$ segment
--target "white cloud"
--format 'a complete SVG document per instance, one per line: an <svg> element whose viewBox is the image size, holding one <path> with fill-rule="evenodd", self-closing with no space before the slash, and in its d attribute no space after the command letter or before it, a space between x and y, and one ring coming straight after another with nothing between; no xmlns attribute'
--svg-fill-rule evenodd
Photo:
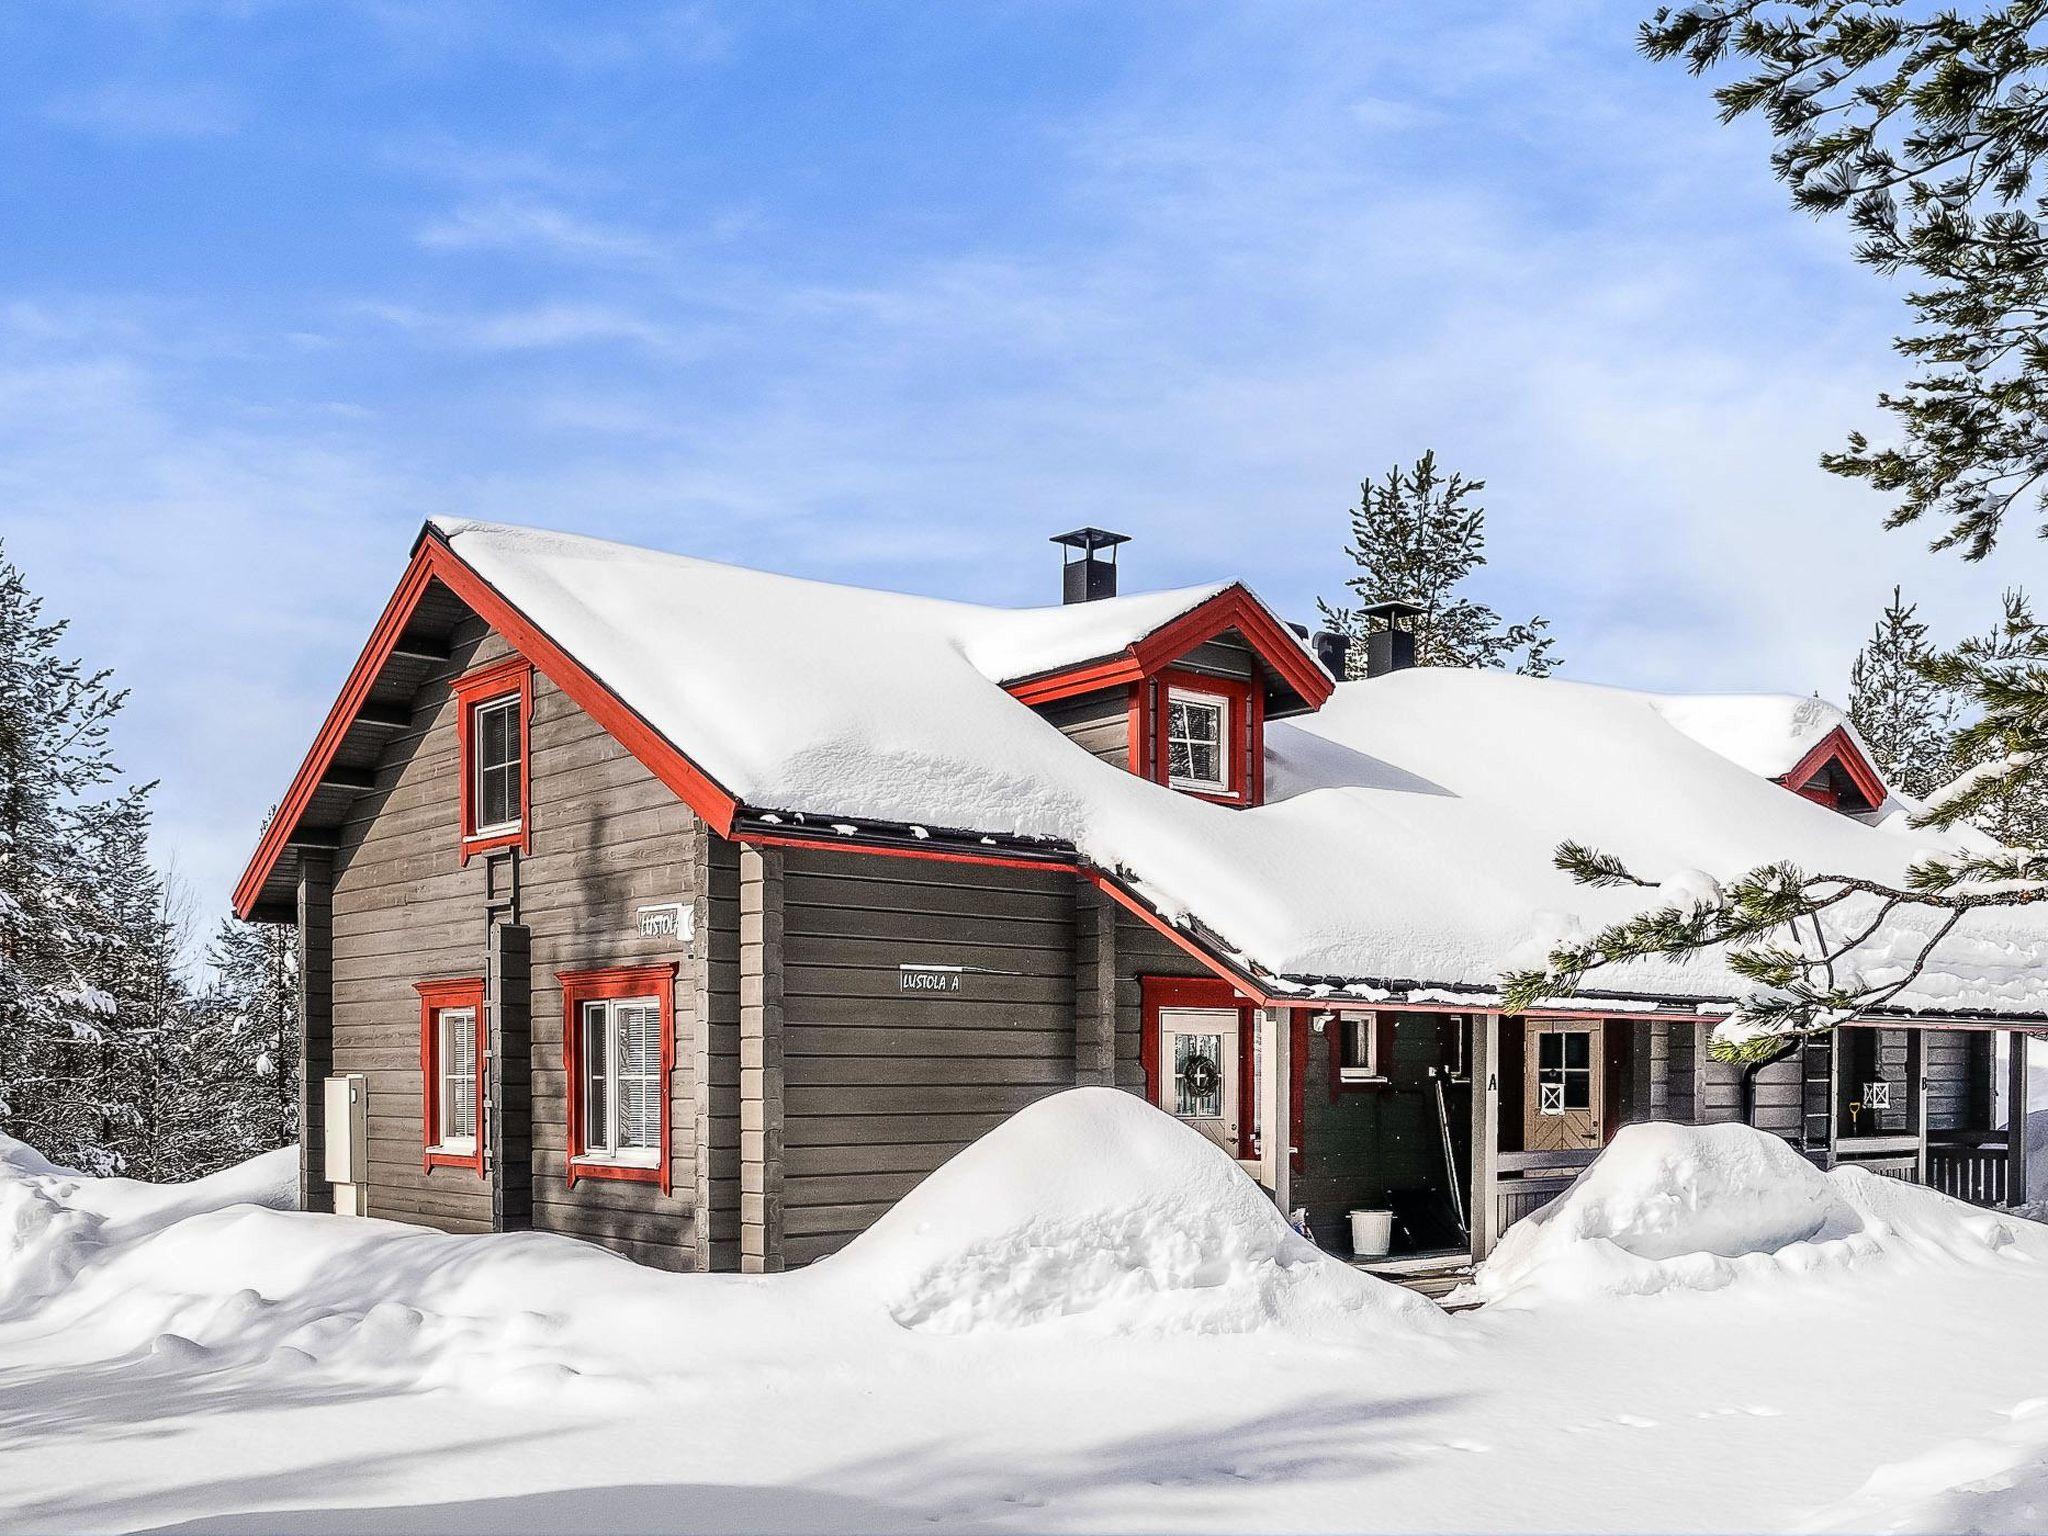
<svg viewBox="0 0 2048 1536"><path fill-rule="evenodd" d="M417 239L426 248L456 251L480 249L505 250L576 259L644 263L660 257L663 243L639 231L578 217L551 205L504 197L492 202L467 204L421 230Z"/></svg>

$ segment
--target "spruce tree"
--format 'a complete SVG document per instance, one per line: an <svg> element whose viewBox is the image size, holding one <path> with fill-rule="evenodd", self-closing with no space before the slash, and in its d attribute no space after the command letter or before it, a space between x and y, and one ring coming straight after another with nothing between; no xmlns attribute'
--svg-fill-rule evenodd
<svg viewBox="0 0 2048 1536"><path fill-rule="evenodd" d="M91 1054L115 1001L83 967L94 933L94 918L84 898L89 885L81 850L88 845L92 804L117 776L108 745L108 726L124 700L104 671L89 671L59 651L66 625L42 618L42 608L0 545L0 1128L62 1161L92 1144L92 1114L73 1102L78 1080L91 1075Z"/></svg>
<svg viewBox="0 0 2048 1536"><path fill-rule="evenodd" d="M298 1135L299 1026L298 1003L298 955L295 931L287 925L246 923L227 917L216 931L206 956L215 978L199 1009L196 1053L206 1086L205 1099L215 1116L212 1158L221 1165L294 1142Z"/></svg>
<svg viewBox="0 0 2048 1536"><path fill-rule="evenodd" d="M1440 474L1434 451L1426 451L1409 470L1391 467L1381 481L1361 483L1359 504L1349 512L1351 539L1346 552L1359 573L1345 580L1347 603L1318 602L1326 624L1362 643L1365 627L1359 608L1388 600L1408 601L1424 610L1416 622L1416 660L1419 665L1500 668L1513 661L1518 673L1545 676L1557 666L1547 621L1539 616L1518 624L1505 624L1493 609L1459 592L1461 585L1484 563L1484 509L1472 501L1486 484L1454 472ZM1355 642L1351 652L1351 676L1363 675L1366 646Z"/></svg>
<svg viewBox="0 0 2048 1536"><path fill-rule="evenodd" d="M2048 149L2048 0L2014 0L1957 7L1878 0L1694 0L1660 8L1640 30L1639 46L1650 59L1681 58L1696 75L1738 56L1748 72L1714 91L1724 121L1756 112L1777 141L1770 162L1798 208L1816 216L1844 215L1859 238L1855 258L1884 274L1908 274L1911 324L1893 345L1915 370L1902 389L1878 397L1894 429L1879 446L1859 431L1821 463L1891 496L1889 527L1928 521L1940 526L1933 546L1984 558L2013 509L2048 516L2048 185L2041 180Z"/></svg>
<svg viewBox="0 0 2048 1536"><path fill-rule="evenodd" d="M1915 606L1903 604L1901 589L1895 586L1893 596L1851 667L1849 716L1888 783L1909 796L1924 797L1953 775L1953 725L1959 707L1955 698L1927 675L1926 666L1933 652L1927 641L1928 625L1917 619Z"/></svg>

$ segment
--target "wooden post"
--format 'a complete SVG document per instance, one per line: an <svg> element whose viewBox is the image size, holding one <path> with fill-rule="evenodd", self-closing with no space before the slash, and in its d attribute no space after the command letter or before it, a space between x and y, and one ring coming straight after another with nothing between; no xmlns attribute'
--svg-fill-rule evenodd
<svg viewBox="0 0 2048 1536"><path fill-rule="evenodd" d="M1271 1079L1273 1088L1266 1136L1275 1153L1273 1158L1272 1191L1275 1203L1284 1215L1291 1212L1291 1176L1294 1152L1292 1141L1292 1075L1297 1066L1292 1060L1291 1046L1293 1030L1291 1013L1286 1009L1271 1008L1260 1010L1261 1028L1268 1030L1265 1053L1272 1064Z"/></svg>
<svg viewBox="0 0 2048 1536"><path fill-rule="evenodd" d="M2025 1203L2029 1197L2029 1169L2027 1165L2027 1124L2029 1111L2027 1059L2029 1035L2016 1029L2009 1031L2007 1155L2008 1159L2006 1201L2010 1206Z"/></svg>
<svg viewBox="0 0 2048 1536"><path fill-rule="evenodd" d="M777 1272L783 1268L784 1214L783 1158L784 1154L783 960L784 940L783 853L744 844L740 852L740 1269L748 1273Z"/></svg>
<svg viewBox="0 0 2048 1536"><path fill-rule="evenodd" d="M325 850L298 850L297 914L298 978L301 1055L299 1090L300 1149L300 1208L307 1211L332 1209L333 1187L325 1178L325 1080L333 1071L333 856Z"/></svg>
<svg viewBox="0 0 2048 1536"><path fill-rule="evenodd" d="M1116 907L1112 900L1085 882L1076 882L1076 904L1074 1025L1074 1079L1076 1086L1115 1086L1116 982L1117 978Z"/></svg>
<svg viewBox="0 0 2048 1536"><path fill-rule="evenodd" d="M698 881L691 996L690 1047L693 1142L695 1267L703 1272L737 1269L739 1258L739 1147L738 894L739 847L697 823L692 862Z"/></svg>
<svg viewBox="0 0 2048 1536"><path fill-rule="evenodd" d="M1925 1045L1926 1030L1920 1026L1907 1029L1906 1079L1908 1131L1916 1138L1914 1182L1926 1185L1929 1179L1928 1111L1928 1092Z"/></svg>
<svg viewBox="0 0 2048 1536"><path fill-rule="evenodd" d="M494 1231L524 1231L532 1227L531 1026L530 929L514 923L492 923L486 958L486 1005L488 1017L488 1130L486 1139L492 1175L491 1186Z"/></svg>
<svg viewBox="0 0 2048 1536"><path fill-rule="evenodd" d="M1470 1152L1471 1185L1468 1205L1472 1260L1475 1264L1487 1258L1497 1239L1497 1159L1500 1100L1499 1059L1501 1017L1493 1013L1472 1014Z"/></svg>
<svg viewBox="0 0 2048 1536"><path fill-rule="evenodd" d="M1714 1026L1710 1024L1694 1024L1693 1029L1693 1046L1690 1082L1687 1086L1690 1103L1690 1124L1701 1125L1708 1123L1710 1113L1709 1098L1709 1085L1711 1062L1711 1039Z"/></svg>

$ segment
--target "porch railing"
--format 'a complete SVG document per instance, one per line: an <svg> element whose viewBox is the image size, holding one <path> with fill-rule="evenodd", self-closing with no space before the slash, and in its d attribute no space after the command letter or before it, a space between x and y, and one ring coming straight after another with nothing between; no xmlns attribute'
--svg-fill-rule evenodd
<svg viewBox="0 0 2048 1536"><path fill-rule="evenodd" d="M1973 1204L1989 1206L2006 1202L2008 1189L2008 1148L2003 1132L1946 1132L1930 1134L1926 1150L1926 1184L1942 1193ZM1910 1135L1840 1138L1835 1151L1840 1165L1863 1167L1874 1174L1919 1183L1921 1164L1917 1138Z"/></svg>
<svg viewBox="0 0 2048 1536"><path fill-rule="evenodd" d="M1946 1135L1929 1143L1928 1184L1943 1193L1976 1205L1997 1205L2006 1203L2008 1186L2008 1148L2004 1133Z"/></svg>

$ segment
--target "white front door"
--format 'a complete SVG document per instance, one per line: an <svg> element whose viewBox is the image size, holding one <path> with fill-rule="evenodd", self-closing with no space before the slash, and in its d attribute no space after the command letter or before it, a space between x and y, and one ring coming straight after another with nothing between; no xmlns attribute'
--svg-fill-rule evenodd
<svg viewBox="0 0 2048 1536"><path fill-rule="evenodd" d="M1239 1015L1236 1009L1166 1008L1160 1010L1160 1106L1216 1142L1236 1158L1240 1125L1239 1058Z"/></svg>

